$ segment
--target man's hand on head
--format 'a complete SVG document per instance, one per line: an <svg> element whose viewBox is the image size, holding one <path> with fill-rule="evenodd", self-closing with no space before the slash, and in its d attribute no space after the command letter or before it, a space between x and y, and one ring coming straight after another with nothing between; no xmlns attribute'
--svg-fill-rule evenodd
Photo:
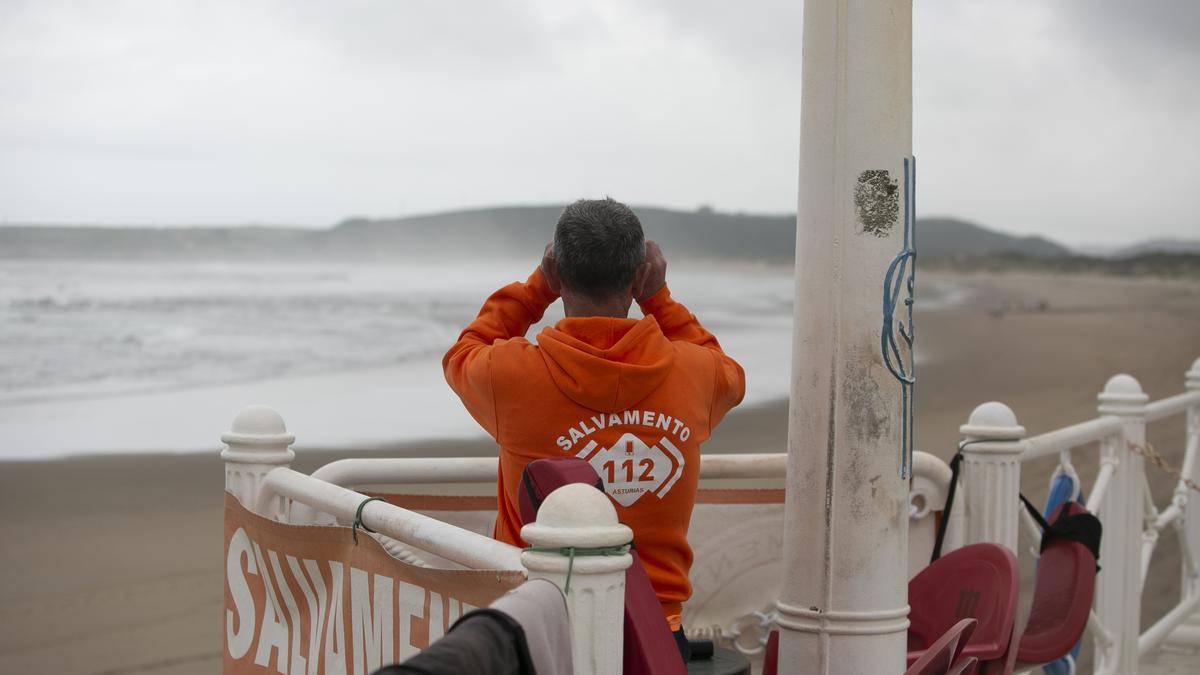
<svg viewBox="0 0 1200 675"><path fill-rule="evenodd" d="M553 240L546 245L540 265L541 270L551 291L557 295L561 295L561 287L556 264Z"/></svg>
<svg viewBox="0 0 1200 675"><path fill-rule="evenodd" d="M639 270L640 283L636 299L640 302L648 299L660 291L666 284L666 270L667 264L661 249L656 242L646 239L645 246L646 251L645 261Z"/></svg>

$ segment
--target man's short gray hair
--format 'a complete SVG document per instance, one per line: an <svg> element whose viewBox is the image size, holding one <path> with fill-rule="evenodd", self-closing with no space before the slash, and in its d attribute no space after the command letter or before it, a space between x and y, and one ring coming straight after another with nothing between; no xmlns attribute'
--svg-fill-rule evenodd
<svg viewBox="0 0 1200 675"><path fill-rule="evenodd" d="M645 257L644 233L637 215L626 205L610 198L599 200L579 200L566 207L557 224L554 237L554 247L557 269L563 286L577 293L594 298L605 298L628 289Z"/></svg>

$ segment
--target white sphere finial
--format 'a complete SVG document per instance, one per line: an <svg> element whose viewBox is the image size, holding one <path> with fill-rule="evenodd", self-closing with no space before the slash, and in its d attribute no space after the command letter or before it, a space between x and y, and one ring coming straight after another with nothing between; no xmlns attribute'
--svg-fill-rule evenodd
<svg viewBox="0 0 1200 675"><path fill-rule="evenodd" d="M295 441L295 436L287 431L283 418L271 407L264 405L251 405L241 410L234 419L230 431L221 436L221 441L229 446L221 453L226 462L281 464L292 462L295 453L288 447Z"/></svg>
<svg viewBox="0 0 1200 675"><path fill-rule="evenodd" d="M276 437L287 434L286 426L282 417L273 409L267 405L255 404L242 409L235 418L231 426L231 434L259 437Z"/></svg>
<svg viewBox="0 0 1200 675"><path fill-rule="evenodd" d="M1200 358L1197 358L1193 363L1190 369L1185 376L1186 387L1189 389L1200 389Z"/></svg>
<svg viewBox="0 0 1200 675"><path fill-rule="evenodd" d="M1017 440L1024 437L1026 429L1020 425L1014 412L1009 406L997 401L991 401L977 406L970 415L967 424L960 427L960 433L971 439L1006 440Z"/></svg>
<svg viewBox="0 0 1200 675"><path fill-rule="evenodd" d="M1140 395L1144 393L1137 379L1127 374L1118 374L1111 377L1106 383L1104 389L1104 394L1131 395Z"/></svg>
<svg viewBox="0 0 1200 675"><path fill-rule="evenodd" d="M606 494L590 484L575 483L560 487L547 496L539 508L536 521L523 527L521 531L521 538L535 546L564 547L603 547L624 545L632 541L632 530L618 522L616 511Z"/></svg>
<svg viewBox="0 0 1200 675"><path fill-rule="evenodd" d="M1127 374L1118 374L1111 377L1106 383L1104 389L1097 397L1099 402L1098 411L1102 414L1135 414L1141 411L1149 399L1136 378Z"/></svg>

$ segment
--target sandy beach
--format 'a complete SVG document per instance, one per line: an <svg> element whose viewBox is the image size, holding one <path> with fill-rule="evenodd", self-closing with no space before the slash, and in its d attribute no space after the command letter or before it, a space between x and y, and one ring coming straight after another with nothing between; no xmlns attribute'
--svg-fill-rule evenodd
<svg viewBox="0 0 1200 675"><path fill-rule="evenodd" d="M50 663L58 673L214 673L220 669L222 574L221 515L222 466L215 440L210 454L101 456L62 460L0 463L0 570L0 674L43 672ZM1182 391L1184 370L1200 355L1200 282L1043 275L1023 273L965 275L922 271L921 282L961 283L973 292L967 306L917 313L917 343L929 360L918 370L916 448L950 459L961 425L976 404L995 399L1009 404L1032 435L1096 416L1096 395L1110 375L1124 371L1137 377L1153 400ZM705 448L706 452L781 452L786 448L787 402L777 401L739 410L730 416ZM342 456L484 455L495 451L489 442L462 440L336 451L305 448L293 467L306 472ZM1144 626L1174 603L1169 591L1178 581L1178 548L1173 538L1165 536L1153 561L1142 609ZM1183 450L1183 422L1178 419L1150 426L1148 439L1177 467ZM1051 462L1024 466L1022 488L1035 501L1044 498ZM1163 504L1174 483L1151 468L1148 478L1157 503ZM1094 454L1081 450L1074 456L1086 482L1095 471Z"/></svg>

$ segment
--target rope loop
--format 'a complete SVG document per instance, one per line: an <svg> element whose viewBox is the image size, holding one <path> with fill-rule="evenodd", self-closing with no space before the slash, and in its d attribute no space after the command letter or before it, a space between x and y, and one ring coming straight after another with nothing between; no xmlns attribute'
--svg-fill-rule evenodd
<svg viewBox="0 0 1200 675"><path fill-rule="evenodd" d="M357 532L359 528L369 533L376 533L371 529L362 522L362 513L366 504L373 501L381 501L386 502L386 499L379 497L367 497L357 506L355 518L352 525L352 536L354 544L357 546L358 542Z"/></svg>
<svg viewBox="0 0 1200 675"><path fill-rule="evenodd" d="M597 547L592 548L580 547L529 547L523 550L530 552L547 553L553 553L569 558L568 569L564 589L564 595L570 593L570 583L573 572L574 557L599 556L618 556L626 554L629 550L628 544L619 546Z"/></svg>

